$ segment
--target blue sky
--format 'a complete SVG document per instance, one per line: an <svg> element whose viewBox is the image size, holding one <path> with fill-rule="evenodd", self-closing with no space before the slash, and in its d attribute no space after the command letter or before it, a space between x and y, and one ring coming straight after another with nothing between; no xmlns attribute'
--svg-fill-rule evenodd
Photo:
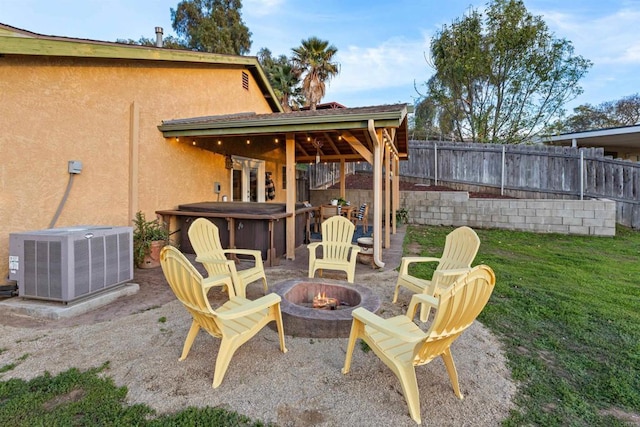
<svg viewBox="0 0 640 427"><path fill-rule="evenodd" d="M322 101L336 101L350 107L406 102L414 103L418 96L415 87L419 87L434 73L425 60L431 38L444 25L463 15L470 7L483 8L487 0L397 0L393 1L335 0L312 1L294 0L243 0L243 21L252 33L252 55L265 46L276 55L283 54L290 55L291 48L300 45L301 40L313 35L329 41L339 49L336 59L341 65L340 75L329 83L326 97ZM564 38L573 42L575 53L593 61L594 66L581 82L585 93L567 105L569 109L584 103L597 104L637 93L640 67L640 0L525 0L525 5L532 14L542 16L556 38ZM1 0L0 22L9 25L42 34L110 41L124 39L155 38L154 27L163 26L165 35L176 35L171 27L170 9L177 6L179 0Z"/></svg>

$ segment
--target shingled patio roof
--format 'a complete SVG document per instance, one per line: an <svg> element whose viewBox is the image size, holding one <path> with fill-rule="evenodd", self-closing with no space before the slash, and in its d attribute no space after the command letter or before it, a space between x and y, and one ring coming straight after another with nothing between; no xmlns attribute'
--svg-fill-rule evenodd
<svg viewBox="0 0 640 427"><path fill-rule="evenodd" d="M319 153L322 162L371 160L369 154L373 152L373 142L368 128L371 120L375 129L382 130L385 139L393 145L393 150L401 160L407 157L408 136L407 129L407 118L408 108L406 104L394 104L368 107L309 110L277 113L257 114L251 112L234 114L166 120L158 127L165 137L189 137L197 140L199 146L215 151L216 142L223 138L237 139L239 144L246 137L267 141L284 141L287 134L293 135L295 142L295 156L297 162L313 162Z"/></svg>

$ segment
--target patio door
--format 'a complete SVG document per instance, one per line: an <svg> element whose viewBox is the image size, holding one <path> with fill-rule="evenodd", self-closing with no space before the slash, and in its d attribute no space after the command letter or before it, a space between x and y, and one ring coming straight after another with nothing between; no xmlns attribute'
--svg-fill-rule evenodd
<svg viewBox="0 0 640 427"><path fill-rule="evenodd" d="M232 156L233 166L231 179L232 197L232 201L259 202L265 202L265 166L264 161L236 156Z"/></svg>

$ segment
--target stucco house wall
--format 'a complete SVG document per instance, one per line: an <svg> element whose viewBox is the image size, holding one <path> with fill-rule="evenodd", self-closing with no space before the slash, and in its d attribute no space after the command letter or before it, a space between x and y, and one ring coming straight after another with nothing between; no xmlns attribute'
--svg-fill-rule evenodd
<svg viewBox="0 0 640 427"><path fill-rule="evenodd" d="M214 182L221 182L224 194L230 191L230 171L225 168L225 156L192 146L190 142L164 138L157 126L167 119L247 112L266 113L274 111L251 73L242 65L171 61L50 56L44 55L25 55L5 54L0 57L0 121L3 131L0 135L0 259L0 278L8 277L8 233L48 228L65 193L70 177L67 163L71 160L82 161L82 172L74 176L70 192L55 226L92 225L131 225L132 212L140 210L153 219L155 210L171 208L182 203L215 200ZM283 151L276 148L267 157L267 170L277 171L285 161ZM243 87L243 72L249 77L248 88ZM284 193L278 192L276 200L284 201ZM277 189L281 177L276 173Z"/></svg>

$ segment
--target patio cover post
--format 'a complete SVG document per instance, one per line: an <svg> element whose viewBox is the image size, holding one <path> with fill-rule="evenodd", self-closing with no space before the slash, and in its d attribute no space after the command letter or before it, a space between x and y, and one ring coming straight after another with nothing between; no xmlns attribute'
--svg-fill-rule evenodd
<svg viewBox="0 0 640 427"><path fill-rule="evenodd" d="M391 153L388 140L384 145L384 168L385 176L384 174L385 192L385 234L384 247L386 248L390 247L390 235L392 226L391 203L390 161L390 153ZM379 136L383 138L381 130Z"/></svg>
<svg viewBox="0 0 640 427"><path fill-rule="evenodd" d="M286 251L287 259L294 260L295 258L295 211L296 193L295 150L295 139L293 133L286 133L286 151L285 155L286 159L286 174L288 183L286 190L286 212L288 215L286 219Z"/></svg>
<svg viewBox="0 0 640 427"><path fill-rule="evenodd" d="M345 162L344 158L340 158L340 197L343 199L347 198L346 197L346 183L345 166Z"/></svg>
<svg viewBox="0 0 640 427"><path fill-rule="evenodd" d="M373 143L374 158L373 167L374 220L373 229L373 257L374 263L381 268L386 264L380 258L381 253L382 219L382 162L383 148L376 132L373 119L368 119L368 133Z"/></svg>
<svg viewBox="0 0 640 427"><path fill-rule="evenodd" d="M392 194L393 194L392 201L392 212L393 230L393 234L396 234L397 221L396 218L396 213L399 207L400 196L399 189L399 159L397 155L394 155L392 162L392 171L393 175L392 188L393 189Z"/></svg>

